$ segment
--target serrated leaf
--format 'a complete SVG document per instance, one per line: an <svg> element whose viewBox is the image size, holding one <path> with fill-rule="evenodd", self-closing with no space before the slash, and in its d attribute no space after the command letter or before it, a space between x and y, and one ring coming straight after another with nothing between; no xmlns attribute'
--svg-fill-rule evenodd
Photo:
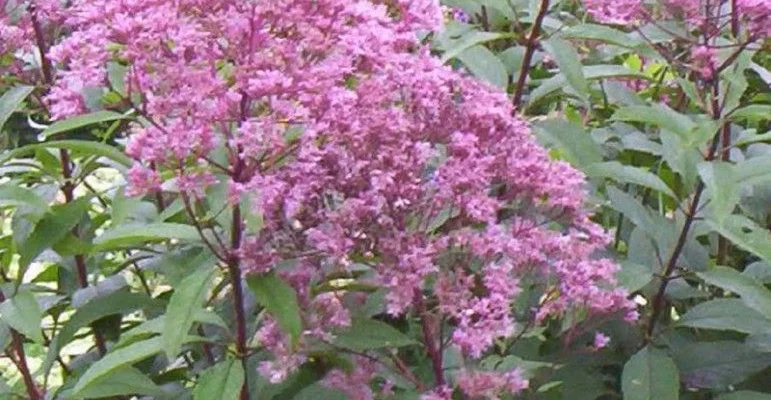
<svg viewBox="0 0 771 400"><path fill-rule="evenodd" d="M384 322L372 319L364 318L353 318L350 328L336 333L336 337L334 341L336 345L354 350L361 351L383 348L395 348L412 345L416 343L416 341Z"/></svg>
<svg viewBox="0 0 771 400"><path fill-rule="evenodd" d="M297 342L302 332L302 323L300 309L297 299L297 295L294 289L280 278L274 273L268 273L259 275L251 275L247 277L247 284L249 288L255 296L258 303L262 306L275 318L282 330L292 338L293 343Z"/></svg>
<svg viewBox="0 0 771 400"><path fill-rule="evenodd" d="M663 351L647 346L631 357L624 367L622 377L622 389L624 396L624 400L675 400L679 398L679 376L677 368L673 361Z"/></svg>
<svg viewBox="0 0 771 400"><path fill-rule="evenodd" d="M153 241L158 241L176 239L187 242L200 242L201 239L196 229L192 226L184 224L172 223L152 223L150 224L125 224L107 231L94 240L94 251L101 251L123 247Z"/></svg>
<svg viewBox="0 0 771 400"><path fill-rule="evenodd" d="M0 98L0 131L12 114L16 111L19 106L34 89L34 86L17 86L6 91Z"/></svg>
<svg viewBox="0 0 771 400"><path fill-rule="evenodd" d="M73 389L73 395L78 396L87 390L91 385L96 384L101 380L121 368L126 367L156 354L162 351L162 342L160 337L157 337L136 342L124 347L111 351L102 358L90 366L80 378Z"/></svg>
<svg viewBox="0 0 771 400"><path fill-rule="evenodd" d="M161 336L165 353L170 360L174 359L181 350L182 345L195 320L195 313L201 309L209 289L214 270L209 268L202 268L183 279L181 283L177 285L170 299L166 312L166 317L163 331Z"/></svg>
<svg viewBox="0 0 771 400"><path fill-rule="evenodd" d="M42 312L37 301L32 292L26 291L19 291L12 297L7 299L0 304L0 315L5 323L20 333L32 340L38 343L43 343L43 337L41 332Z"/></svg>
<svg viewBox="0 0 771 400"><path fill-rule="evenodd" d="M217 364L203 372L193 391L193 399L198 400L221 399L237 399L240 391L245 379L243 367L239 361L234 359L227 359Z"/></svg>
<svg viewBox="0 0 771 400"><path fill-rule="evenodd" d="M767 318L771 319L771 292L761 284L751 278L744 275L734 269L722 266L718 266L706 271L697 273L698 276L706 282L739 295L746 305L759 312Z"/></svg>
<svg viewBox="0 0 771 400"><path fill-rule="evenodd" d="M641 168L624 165L616 161L611 161L592 164L585 168L584 172L589 176L593 178L609 178L621 183L631 183L656 190L673 198L677 198L674 192L656 175Z"/></svg>
<svg viewBox="0 0 771 400"><path fill-rule="evenodd" d="M47 138L49 136L69 131L104 122L110 122L128 118L130 116L111 111L99 111L88 114L75 116L62 121L55 122L42 132L42 136Z"/></svg>
<svg viewBox="0 0 771 400"><path fill-rule="evenodd" d="M755 310L746 306L741 299L716 299L698 304L689 310L679 319L676 325L686 327L719 330L731 330L750 334L767 331L771 332L771 321Z"/></svg>
<svg viewBox="0 0 771 400"><path fill-rule="evenodd" d="M471 74L501 89L505 90L508 84L508 74L506 68L498 57L486 47L477 45L469 48L457 55L457 59L461 61Z"/></svg>
<svg viewBox="0 0 771 400"><path fill-rule="evenodd" d="M19 244L19 267L23 270L45 250L50 248L65 237L80 220L89 207L88 199L82 198L70 203L52 206L50 212L44 215L42 219L38 221L29 236L23 242Z"/></svg>

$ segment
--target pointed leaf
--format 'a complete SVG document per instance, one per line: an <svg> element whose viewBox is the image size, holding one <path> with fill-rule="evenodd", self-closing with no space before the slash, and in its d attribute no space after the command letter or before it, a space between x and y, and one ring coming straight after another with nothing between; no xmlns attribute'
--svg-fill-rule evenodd
<svg viewBox="0 0 771 400"><path fill-rule="evenodd" d="M73 389L73 395L79 396L91 386L109 375L120 368L126 367L161 352L162 348L162 344L160 336L146 340L136 342L124 347L111 351L102 358L90 366L80 378Z"/></svg>
<svg viewBox="0 0 771 400"><path fill-rule="evenodd" d="M609 178L622 183L631 183L656 190L676 199L674 192L656 175L641 168L624 165L616 161L611 161L592 164L585 169L585 173L589 176L595 178Z"/></svg>
<svg viewBox="0 0 771 400"><path fill-rule="evenodd" d="M502 62L494 53L484 46L474 46L463 51L457 57L472 74L477 77L488 82L497 87L505 90L508 84L508 74L506 69Z"/></svg>
<svg viewBox="0 0 771 400"><path fill-rule="evenodd" d="M224 399L237 399L240 391L245 379L243 367L240 362L234 359L227 359L204 371L195 387L193 391L193 400Z"/></svg>
<svg viewBox="0 0 771 400"><path fill-rule="evenodd" d="M97 380L81 391L79 397L84 399L95 398L105 398L117 396L134 395L146 395L158 398L163 398L166 393L162 388L157 385L146 375L137 369L129 366L115 370L101 379Z"/></svg>
<svg viewBox="0 0 771 400"><path fill-rule="evenodd" d="M184 224L172 223L153 223L151 224L125 224L109 230L94 240L94 251L101 251L154 241L159 241L173 239L177 239L188 242L200 242L201 239L196 229L192 226Z"/></svg>
<svg viewBox="0 0 771 400"><path fill-rule="evenodd" d="M336 337L334 343L342 347L360 351L389 347L394 348L412 345L416 343L416 341L384 322L372 319L362 318L354 318L349 329L336 333Z"/></svg>
<svg viewBox="0 0 771 400"><path fill-rule="evenodd" d="M171 360L175 358L181 350L182 345L195 320L196 311L203 309L202 304L205 300L211 283L211 279L214 274L214 270L209 268L202 268L185 278L176 288L172 295L167 308L164 329L162 335L163 347L167 357Z"/></svg>
<svg viewBox="0 0 771 400"><path fill-rule="evenodd" d="M73 130L103 122L109 122L129 118L129 116L111 111L99 111L88 114L75 116L62 121L56 122L43 131L42 134L46 138L52 135Z"/></svg>
<svg viewBox="0 0 771 400"><path fill-rule="evenodd" d="M37 301L32 292L26 291L20 291L15 295L0 304L0 315L5 323L20 333L32 340L38 343L43 343L43 337L41 332L42 312Z"/></svg>
<svg viewBox="0 0 771 400"><path fill-rule="evenodd" d="M561 72L565 77L566 81L583 97L587 97L589 90L588 82L583 74L582 66L577 52L569 42L553 37L543 43L558 65Z"/></svg>
<svg viewBox="0 0 771 400"><path fill-rule="evenodd" d="M677 367L674 363L664 352L649 346L642 349L629 360L624 367L622 377L622 388L625 400L678 400L680 387Z"/></svg>
<svg viewBox="0 0 771 400"><path fill-rule="evenodd" d="M258 275L252 275L247 277L247 283L249 288L255 296L259 304L263 306L277 321L279 325L286 334L290 335L295 343L299 338L302 331L302 323L300 311L296 293L294 289L273 273Z"/></svg>
<svg viewBox="0 0 771 400"><path fill-rule="evenodd" d="M731 268L721 266L717 266L707 271L697 273L698 276L708 283L739 295L746 305L759 312L767 318L771 319L771 292L761 284L749 277Z"/></svg>
<svg viewBox="0 0 771 400"><path fill-rule="evenodd" d="M34 89L32 86L18 86L6 91L0 98L0 131L12 114L16 111L19 106Z"/></svg>
<svg viewBox="0 0 771 400"><path fill-rule="evenodd" d="M56 205L51 207L51 211L47 214L36 224L28 238L24 242L19 244L19 266L23 270L45 250L50 248L59 241L63 239L80 220L89 207L88 199L82 198L73 202L61 205Z"/></svg>
<svg viewBox="0 0 771 400"><path fill-rule="evenodd" d="M760 313L753 309L748 307L739 299L717 299L701 303L692 308L678 320L677 325L686 327L706 329L723 330L731 330L750 334L767 331L771 332L771 320L765 317Z"/></svg>

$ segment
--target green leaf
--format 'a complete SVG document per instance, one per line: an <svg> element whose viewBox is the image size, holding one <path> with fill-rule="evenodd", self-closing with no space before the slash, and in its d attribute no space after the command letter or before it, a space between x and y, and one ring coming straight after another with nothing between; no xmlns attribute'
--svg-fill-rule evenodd
<svg viewBox="0 0 771 400"><path fill-rule="evenodd" d="M65 132L100 123L114 121L128 118L130 116L110 111L99 111L88 114L75 116L62 121L56 122L42 132L43 137L48 138L49 136Z"/></svg>
<svg viewBox="0 0 771 400"><path fill-rule="evenodd" d="M117 396L134 395L146 395L158 398L163 398L166 394L165 390L158 386L146 375L137 369L129 366L114 370L102 378L94 381L87 387L81 391L78 397L86 399L93 398L104 398Z"/></svg>
<svg viewBox="0 0 771 400"><path fill-rule="evenodd" d="M228 359L217 364L203 372L193 391L193 399L198 400L221 399L237 399L245 379L243 367L239 361L234 359Z"/></svg>
<svg viewBox="0 0 771 400"><path fill-rule="evenodd" d="M471 30L458 39L449 41L446 51L442 55L441 59L444 64L451 59L457 57L462 53L472 47L480 45L487 42L512 36L510 34L489 32L484 32L476 30Z"/></svg>
<svg viewBox="0 0 771 400"><path fill-rule="evenodd" d="M533 125L540 138L554 144L558 149L562 150L566 160L580 169L595 163L602 161L602 149L580 125L561 119L549 119L542 121L535 122Z"/></svg>
<svg viewBox="0 0 771 400"><path fill-rule="evenodd" d="M257 275L251 275L247 277L247 283L249 288L255 296L258 303L264 307L277 321L279 325L285 333L291 336L293 343L297 342L302 332L302 323L299 305L297 299L297 295L294 289L275 274L272 273Z"/></svg>
<svg viewBox="0 0 771 400"><path fill-rule="evenodd" d="M740 162L734 166L735 175L733 178L739 183L749 185L753 185L766 182L771 180L771 155L763 155L765 156L753 157Z"/></svg>
<svg viewBox="0 0 771 400"><path fill-rule="evenodd" d="M150 224L125 224L105 232L94 240L94 251L101 251L129 246L152 241L159 241L172 239L176 239L187 242L200 242L201 239L196 229L192 226L184 224L172 223L154 223Z"/></svg>
<svg viewBox="0 0 771 400"><path fill-rule="evenodd" d="M674 192L656 175L641 168L624 165L616 161L591 164L583 171L589 176L593 178L609 178L621 183L631 183L656 190L673 198L677 198Z"/></svg>
<svg viewBox="0 0 771 400"><path fill-rule="evenodd" d="M38 343L43 343L43 337L41 332L42 312L37 301L32 292L26 291L19 291L12 297L6 300L0 304L0 316L2 316L2 320L15 330L32 340Z"/></svg>
<svg viewBox="0 0 771 400"><path fill-rule="evenodd" d="M395 348L413 345L416 341L384 322L372 319L364 318L354 318L349 328L336 333L335 344L342 347L358 351L363 351L388 347L389 348Z"/></svg>
<svg viewBox="0 0 771 400"><path fill-rule="evenodd" d="M28 238L24 242L19 245L19 267L23 270L36 258L45 250L50 248L65 237L80 220L89 207L88 199L82 198L70 203L52 206L50 211L36 224Z"/></svg>
<svg viewBox="0 0 771 400"><path fill-rule="evenodd" d="M723 162L703 162L698 165L698 171L707 189L707 193L710 199L710 209L715 220L719 222L732 213L740 199L740 194L736 179L733 165Z"/></svg>
<svg viewBox="0 0 771 400"><path fill-rule="evenodd" d="M603 25L585 23L580 25L571 26L561 32L561 37L568 39L582 39L605 42L606 43L628 48L631 48L644 42L630 37L625 32Z"/></svg>
<svg viewBox="0 0 771 400"><path fill-rule="evenodd" d="M594 65L590 66L586 66L582 68L584 78L588 80L604 79L609 78L633 78L649 80L651 78L644 74L619 65ZM566 78L563 74L559 74L543 81L530 93L529 102L531 105L546 96L556 91L563 89L567 83Z"/></svg>
<svg viewBox="0 0 771 400"><path fill-rule="evenodd" d="M40 149L57 148L62 149L66 149L77 152L104 157L109 159L125 167L131 166L133 163L132 159L128 157L120 150L112 146L99 142L84 140L61 140L59 141L53 141L31 144L8 152L0 156L0 165L5 163L9 160L17 157L21 157L35 152Z"/></svg>
<svg viewBox="0 0 771 400"><path fill-rule="evenodd" d="M202 268L183 279L181 283L176 287L167 307L164 328L162 335L163 347L168 359L173 360L181 351L182 345L195 320L194 316L198 310L203 309L202 304L206 298L214 271L209 268Z"/></svg>
<svg viewBox="0 0 771 400"><path fill-rule="evenodd" d="M730 116L732 120L741 120L760 121L767 120L771 114L771 105L763 104L755 104L742 107L734 111Z"/></svg>
<svg viewBox="0 0 771 400"><path fill-rule="evenodd" d="M95 321L110 315L130 313L141 309L155 305L157 302L146 295L119 290L109 294L109 295L90 301L75 311L56 336L52 340L48 350L46 358L41 369L47 374L64 346L72 341L79 330Z"/></svg>
<svg viewBox="0 0 771 400"><path fill-rule="evenodd" d="M6 184L0 185L0 207L11 206L27 206L32 208L37 215L44 214L49 208L47 203L33 191L17 185L19 184L8 183Z"/></svg>
<svg viewBox="0 0 771 400"><path fill-rule="evenodd" d="M651 269L643 265L628 261L621 262L621 268L617 273L617 279L619 284L630 292L634 292L641 289L650 282L653 277Z"/></svg>
<svg viewBox="0 0 771 400"><path fill-rule="evenodd" d="M771 400L771 394L749 391L737 391L728 394L724 394L719 396L716 400Z"/></svg>
<svg viewBox="0 0 771 400"><path fill-rule="evenodd" d="M717 389L723 389L741 382L771 365L771 353L762 353L750 345L735 341L714 341L710 342L687 343L672 348L674 359L681 372L684 381L690 382L691 386L695 387Z"/></svg>
<svg viewBox="0 0 771 400"><path fill-rule="evenodd" d="M553 37L543 43L558 65L561 72L565 77L566 81L583 97L588 96L589 88L588 83L583 74L582 66L577 52L569 42Z"/></svg>
<svg viewBox="0 0 771 400"><path fill-rule="evenodd" d="M0 99L0 131L12 114L16 111L19 106L34 89L34 86L17 86L5 92Z"/></svg>
<svg viewBox="0 0 771 400"><path fill-rule="evenodd" d="M696 123L687 116L679 113L664 105L658 104L651 106L628 106L618 109L614 114L612 119L617 121L634 122L640 122L650 124L677 134L685 143L692 143L691 132L697 127Z"/></svg>
<svg viewBox="0 0 771 400"><path fill-rule="evenodd" d="M79 396L88 389L91 385L96 384L101 380L111 374L118 369L123 368L161 352L162 344L160 336L150 339L136 342L124 347L111 351L102 358L90 366L80 378L73 389L73 395Z"/></svg>
<svg viewBox="0 0 771 400"><path fill-rule="evenodd" d="M667 249L672 240L674 231L672 223L660 215L653 212L638 200L627 193L613 186L608 186L606 189L611 207L621 213L650 238L655 241L659 250ZM654 251L657 249L650 249Z"/></svg>
<svg viewBox="0 0 771 400"><path fill-rule="evenodd" d="M718 266L706 271L696 274L706 282L739 295L746 305L759 312L767 318L771 319L771 292L761 284L751 278L746 276L731 268Z"/></svg>
<svg viewBox="0 0 771 400"><path fill-rule="evenodd" d="M624 367L622 377L622 388L625 400L670 400L679 398L679 377L677 368L672 360L663 351L647 346L631 357Z"/></svg>
<svg viewBox="0 0 771 400"><path fill-rule="evenodd" d="M484 46L473 46L460 53L457 57L473 75L488 82L497 87L505 90L508 84L508 74L506 68L498 57L494 53Z"/></svg>
<svg viewBox="0 0 771 400"><path fill-rule="evenodd" d="M704 221L709 227L728 239L735 245L760 257L767 263L771 263L771 235L769 231L759 226L751 220L741 215L731 215L726 217L720 222L709 220Z"/></svg>
<svg viewBox="0 0 771 400"><path fill-rule="evenodd" d="M723 330L731 330L750 334L767 331L771 331L771 321L755 310L744 305L742 301L738 299L717 299L701 303L690 309L677 323L678 326L706 329Z"/></svg>

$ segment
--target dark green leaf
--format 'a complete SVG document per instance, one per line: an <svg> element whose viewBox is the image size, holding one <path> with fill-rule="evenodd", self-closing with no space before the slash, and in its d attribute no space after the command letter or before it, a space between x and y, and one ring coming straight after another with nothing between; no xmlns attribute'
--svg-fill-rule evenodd
<svg viewBox="0 0 771 400"><path fill-rule="evenodd" d="M589 176L595 178L609 178L622 183L631 183L656 190L673 198L677 198L674 192L656 175L641 168L624 165L616 161L611 161L592 164L587 167L584 172Z"/></svg>
<svg viewBox="0 0 771 400"><path fill-rule="evenodd" d="M506 68L498 57L487 48L483 46L473 46L460 53L457 57L473 75L492 84L497 87L505 90L508 84L508 76Z"/></svg>
<svg viewBox="0 0 771 400"><path fill-rule="evenodd" d="M170 360L175 358L181 350L182 345L195 320L194 316L198 310L203 309L202 304L206 298L214 271L208 268L202 268L183 279L181 283L175 288L168 305L162 338L164 351Z"/></svg>
<svg viewBox="0 0 771 400"><path fill-rule="evenodd" d="M82 198L73 202L62 205L56 205L51 207L51 211L48 213L36 224L28 238L19 244L19 266L23 270L45 250L50 248L59 241L63 239L69 232L80 220L89 207L88 199Z"/></svg>
<svg viewBox="0 0 771 400"><path fill-rule="evenodd" d="M93 251L100 251L118 248L155 241L159 241L173 239L177 239L187 242L200 242L201 239L197 231L193 226L175 223L154 223L150 224L125 224L109 230L94 240L95 247Z"/></svg>
<svg viewBox="0 0 771 400"><path fill-rule="evenodd" d="M558 65L561 72L565 77L566 81L583 97L588 96L589 88L588 83L583 74L582 66L577 52L569 42L553 37L543 43Z"/></svg>
<svg viewBox="0 0 771 400"><path fill-rule="evenodd" d="M547 119L547 120L535 122L534 127L539 136L552 143L565 154L565 159L576 167L581 168L602 161L602 149L581 126L563 119Z"/></svg>
<svg viewBox="0 0 771 400"><path fill-rule="evenodd" d="M705 222L710 228L716 231L739 247L760 257L767 263L771 263L771 235L769 231L758 225L751 220L741 215L731 215L726 217L720 222L709 220Z"/></svg>
<svg viewBox="0 0 771 400"><path fill-rule="evenodd" d="M453 58L457 57L462 53L471 48L493 40L509 37L510 35L503 33L487 32L483 32L476 30L471 30L458 39L450 41L449 45L445 52L442 55L442 62L446 62Z"/></svg>
<svg viewBox="0 0 771 400"><path fill-rule="evenodd" d="M771 353L760 353L752 346L737 341L718 341L713 342L687 343L673 348L673 355L684 379L693 387L723 389L741 382L771 365Z"/></svg>
<svg viewBox="0 0 771 400"><path fill-rule="evenodd" d="M717 299L698 304L681 317L677 324L681 326L696 328L720 330L732 330L745 333L753 333L767 331L771 331L771 321L755 310L744 305L743 301L736 299Z"/></svg>
<svg viewBox="0 0 771 400"><path fill-rule="evenodd" d="M383 348L394 348L412 345L417 342L386 323L377 320L364 318L354 318L351 324L350 328L337 333L334 342L336 345L354 350L361 351Z"/></svg>
<svg viewBox="0 0 771 400"><path fill-rule="evenodd" d="M642 349L629 360L624 367L622 378L622 388L625 400L677 400L680 386L678 371L673 361L662 351L649 346Z"/></svg>
<svg viewBox="0 0 771 400"><path fill-rule="evenodd" d="M158 353L162 350L162 344L160 336L150 339L136 342L124 347L111 351L102 358L90 366L86 372L82 375L73 389L73 395L79 396L84 392L89 389L91 385L96 384L120 368L124 368Z"/></svg>
<svg viewBox="0 0 771 400"><path fill-rule="evenodd" d="M123 314L135 311L155 304L156 302L146 295L119 290L103 297L90 301L75 311L56 336L52 340L45 360L42 369L47 374L59 354L59 351L67 344L71 342L79 330L95 321L107 316L117 314Z"/></svg>
<svg viewBox="0 0 771 400"><path fill-rule="evenodd" d="M12 114L16 111L19 106L34 89L32 86L17 86L6 91L0 98L0 131Z"/></svg>
<svg viewBox="0 0 771 400"><path fill-rule="evenodd" d="M299 305L297 299L297 295L294 289L273 273L269 273L258 275L251 275L247 277L247 282L248 286L255 296L259 304L263 306L276 320L284 332L291 336L294 343L299 340L302 330L302 323Z"/></svg>
<svg viewBox="0 0 771 400"><path fill-rule="evenodd" d="M767 318L771 319L771 292L761 284L751 278L746 276L731 268L721 266L717 266L707 271L697 273L697 275L708 283L739 295L746 305L759 312Z"/></svg>
<svg viewBox="0 0 771 400"><path fill-rule="evenodd" d="M37 301L32 292L26 291L19 291L12 297L0 303L0 315L3 321L12 328L34 341L39 343L43 343L43 337L41 332L42 312Z"/></svg>
<svg viewBox="0 0 771 400"><path fill-rule="evenodd" d="M52 141L32 144L16 149L7 153L0 157L0 164L4 164L10 159L31 154L40 149L54 148L67 149L77 152L104 157L109 159L123 166L127 167L132 165L133 161L117 148L103 143L93 141L81 140L62 140L58 141Z"/></svg>
<svg viewBox="0 0 771 400"><path fill-rule="evenodd" d="M104 398L116 396L133 395L144 395L153 396L157 398L163 398L166 393L162 388L158 386L146 375L135 368L126 366L115 370L102 378L94 381L87 387L79 392L79 398L89 399L90 398Z"/></svg>
<svg viewBox="0 0 771 400"><path fill-rule="evenodd" d="M757 392L747 391L738 391L727 394L720 395L717 400L771 400L771 394Z"/></svg>
<svg viewBox="0 0 771 400"><path fill-rule="evenodd" d="M239 361L234 359L227 359L217 364L203 372L193 391L193 400L224 399L237 399L241 388L245 379L243 367Z"/></svg>
<svg viewBox="0 0 771 400"><path fill-rule="evenodd" d="M130 116L110 111L98 111L88 114L75 116L62 121L56 122L43 131L42 135L47 138L49 136L104 122L109 122L128 118Z"/></svg>
<svg viewBox="0 0 771 400"><path fill-rule="evenodd" d="M0 207L11 206L15 206L17 207L22 205L30 207L33 209L35 214L44 214L48 209L48 203L45 201L33 191L17 185L17 184L8 183L6 184L0 185Z"/></svg>

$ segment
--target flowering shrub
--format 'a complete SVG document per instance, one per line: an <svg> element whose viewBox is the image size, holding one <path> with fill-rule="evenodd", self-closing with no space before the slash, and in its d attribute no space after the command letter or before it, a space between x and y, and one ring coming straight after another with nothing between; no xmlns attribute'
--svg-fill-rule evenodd
<svg viewBox="0 0 771 400"><path fill-rule="evenodd" d="M718 185L724 178L755 185L766 181L742 168L768 168L759 160L728 166L731 129L717 126L742 104L753 47L767 37L768 2L736 0L731 9L694 2L585 1L586 10L542 1L533 8L452 0L449 9L432 0L122 1L5 1L0 9L0 128L42 129L40 137L0 158L11 173L0 188L0 205L12 221L0 240L5 242L0 332L9 332L7 357L19 378L8 393L24 392L29 399L131 396L210 398L302 398L322 394L334 398L490 399L545 395L576 399L580 381L598 373L575 368L620 369L605 359L611 354L631 358L604 391L623 392L625 398L676 398L680 366L684 387L716 389L743 381L735 376L715 382L720 373L658 348L682 339L661 332L675 285L687 292L694 279L736 292L745 300L717 299L768 319L763 283L725 283L716 271L706 271L708 233L717 231L715 263L724 265L749 253L768 261L758 224L732 213L741 199ZM78 331L93 349L72 361L65 356ZM601 25L573 23L560 10L608 24L624 24L635 36ZM747 339L749 349L762 348L767 326L756 322ZM46 350L39 372L31 370L27 353L41 344ZM662 385L640 378L654 361L661 364ZM641 149L656 157L656 174L635 163ZM572 48L583 40L611 44L595 52ZM709 218L699 223L702 192L710 199ZM610 94L589 79L604 79L622 93ZM769 356L742 348L735 351L765 361ZM756 361L741 379L770 365ZM755 121L756 108L733 122ZM655 137L633 126L660 127ZM684 327L715 328L691 322L686 312ZM635 45L643 60L624 56ZM610 206L610 210L586 204L588 198ZM597 64L596 57L611 57L613 65ZM671 107L645 104L663 98ZM687 309L673 305L675 319ZM624 192L605 181L625 183ZM525 119L542 111L551 117ZM596 128L591 137L579 124ZM633 71L619 65L640 63Z"/></svg>

